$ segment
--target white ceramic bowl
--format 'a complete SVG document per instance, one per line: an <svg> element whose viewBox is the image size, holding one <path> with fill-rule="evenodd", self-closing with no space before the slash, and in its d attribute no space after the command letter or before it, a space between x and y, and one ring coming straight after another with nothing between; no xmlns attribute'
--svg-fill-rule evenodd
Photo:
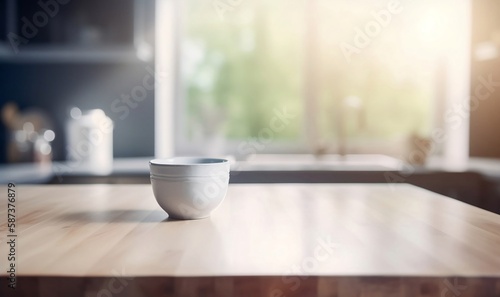
<svg viewBox="0 0 500 297"><path fill-rule="evenodd" d="M160 206L168 213L170 217L178 219L199 219L208 217L221 203L226 196L229 180L229 176L230 166L228 161L224 159L180 157L180 158L150 160L151 183L156 200Z"/></svg>

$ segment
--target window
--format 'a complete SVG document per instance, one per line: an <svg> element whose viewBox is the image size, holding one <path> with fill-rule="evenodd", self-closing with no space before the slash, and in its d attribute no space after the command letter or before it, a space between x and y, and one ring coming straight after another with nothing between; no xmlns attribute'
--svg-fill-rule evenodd
<svg viewBox="0 0 500 297"><path fill-rule="evenodd" d="M218 0L212 1L189 0L178 2L178 64L175 124L176 130L175 140L178 153L238 154L242 144L252 140L259 142L256 152L280 152L385 153L397 155L408 137L413 134L428 136L433 128L440 125L442 105L445 100L440 84L446 81L449 64L448 54L461 39L455 30L457 21L464 18L461 10L454 10L455 2L446 0L438 2L424 1L272 0ZM286 112L294 117L283 127L272 130L272 122L279 112Z"/></svg>

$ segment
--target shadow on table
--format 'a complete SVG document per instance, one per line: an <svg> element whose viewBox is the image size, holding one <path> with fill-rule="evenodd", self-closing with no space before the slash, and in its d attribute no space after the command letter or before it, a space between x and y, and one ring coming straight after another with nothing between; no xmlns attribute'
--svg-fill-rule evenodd
<svg viewBox="0 0 500 297"><path fill-rule="evenodd" d="M85 223L100 222L98 223L110 222L108 223L117 222L117 223L124 222L150 223L161 222L174 222L179 220L173 219L168 217L168 214L161 210L135 210L125 209L123 210L90 211L83 211L67 213L60 216L59 219L76 223L80 222Z"/></svg>

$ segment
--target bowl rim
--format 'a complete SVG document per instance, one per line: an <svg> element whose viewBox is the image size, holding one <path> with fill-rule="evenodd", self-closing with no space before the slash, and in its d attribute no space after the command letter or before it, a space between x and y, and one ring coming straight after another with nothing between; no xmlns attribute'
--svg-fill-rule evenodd
<svg viewBox="0 0 500 297"><path fill-rule="evenodd" d="M159 158L150 160L149 163L152 166L166 167L177 166L181 166L185 167L190 166L209 166L220 165L230 163L227 159L218 158L202 157L176 157L172 158L164 158L166 159Z"/></svg>

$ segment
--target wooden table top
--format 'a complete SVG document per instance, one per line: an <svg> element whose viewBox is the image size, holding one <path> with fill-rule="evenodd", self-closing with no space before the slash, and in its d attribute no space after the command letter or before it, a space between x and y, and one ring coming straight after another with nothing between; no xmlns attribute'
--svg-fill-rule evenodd
<svg viewBox="0 0 500 297"><path fill-rule="evenodd" d="M17 277L110 277L116 275L139 277L213 277L246 276L299 276L355 276L442 277L453 276L479 278L484 277L500 278L500 216L446 197L410 185L325 184L231 185L224 203L207 219L188 221L170 220L157 204L149 185L113 185L17 186L16 214L17 218ZM7 237L7 187L0 187L4 197L0 202L0 237L3 242ZM7 267L7 257L0 254L0 267ZM7 272L2 268L0 275L5 276Z"/></svg>
<svg viewBox="0 0 500 297"><path fill-rule="evenodd" d="M213 276L236 275L285 275L296 265L302 266L303 262L311 267L298 270L297 274L328 275L440 275L500 276L500 216L409 185L232 185L224 202L209 219L190 221L171 221L156 203L150 185L85 185L81 186L17 186L17 226L20 275L105 276L120 269L137 276ZM7 223L6 205L2 205L0 213L2 238L6 239ZM313 261L316 252L321 260ZM3 187L0 192L7 193Z"/></svg>

